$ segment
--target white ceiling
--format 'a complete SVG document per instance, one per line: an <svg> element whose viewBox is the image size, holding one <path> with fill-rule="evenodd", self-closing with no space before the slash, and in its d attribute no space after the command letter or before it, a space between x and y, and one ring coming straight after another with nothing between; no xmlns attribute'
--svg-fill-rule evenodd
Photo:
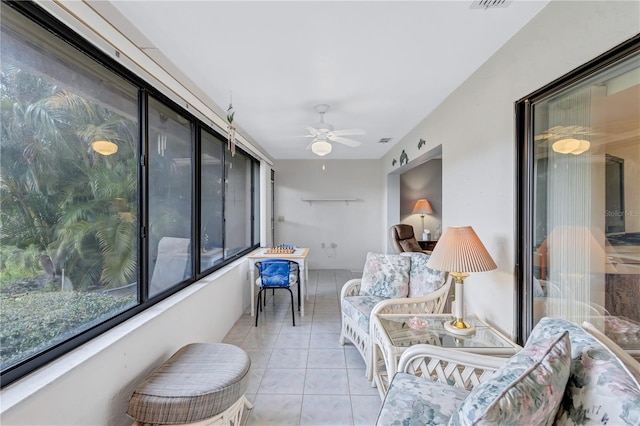
<svg viewBox="0 0 640 426"><path fill-rule="evenodd" d="M314 106L323 102L331 106L324 119L337 129L362 128L366 135L350 137L363 142L359 148L352 148L336 144L326 159L376 159L381 157L424 118L498 49L547 4L547 0L529 1L507 1L507 6L485 10L471 8L472 1L168 1L140 1L111 1L107 8L93 6L140 47L159 49L159 54L172 62L167 68L176 67L219 107L226 110L232 93L236 122L245 134L275 159L317 158L307 147L310 139L298 137L307 134L305 127L319 121ZM389 144L377 143L382 138L393 138Z"/></svg>

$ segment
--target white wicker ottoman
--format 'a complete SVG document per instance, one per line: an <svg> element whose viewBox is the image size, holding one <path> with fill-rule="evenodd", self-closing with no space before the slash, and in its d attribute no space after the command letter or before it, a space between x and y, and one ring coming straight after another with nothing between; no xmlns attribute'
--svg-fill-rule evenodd
<svg viewBox="0 0 640 426"><path fill-rule="evenodd" d="M253 407L244 395L248 385L250 366L250 359L245 351L233 345L218 343L193 343L183 347L140 383L130 399L127 413L135 420L133 425L230 425L238 426L245 406L249 409Z"/></svg>

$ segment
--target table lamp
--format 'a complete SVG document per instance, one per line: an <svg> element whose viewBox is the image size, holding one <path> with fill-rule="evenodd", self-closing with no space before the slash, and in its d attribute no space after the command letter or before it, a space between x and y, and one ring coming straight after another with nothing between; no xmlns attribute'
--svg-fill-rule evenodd
<svg viewBox="0 0 640 426"><path fill-rule="evenodd" d="M448 271L455 281L455 305L453 313L454 320L444 324L446 330L454 334L467 335L475 332L475 327L464 321L463 290L464 279L469 276L469 272L479 272L492 270L497 268L495 263L471 226L450 227L445 230L434 249L427 264L429 268L442 271Z"/></svg>
<svg viewBox="0 0 640 426"><path fill-rule="evenodd" d="M422 234L424 239L425 228L424 225L424 216L427 214L432 214L433 211L429 202L427 199L420 199L416 201L413 209L412 214L420 214L422 222Z"/></svg>

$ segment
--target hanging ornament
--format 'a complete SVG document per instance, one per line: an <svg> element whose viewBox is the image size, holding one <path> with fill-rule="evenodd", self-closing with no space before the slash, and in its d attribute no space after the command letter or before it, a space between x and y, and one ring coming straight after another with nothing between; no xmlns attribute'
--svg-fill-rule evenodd
<svg viewBox="0 0 640 426"><path fill-rule="evenodd" d="M161 123L160 128L157 139L157 150L159 155L163 157L165 156L165 152L167 147L167 139L165 123L166 123L169 117L164 114L160 112L160 119Z"/></svg>
<svg viewBox="0 0 640 426"><path fill-rule="evenodd" d="M236 135L236 129L233 124L234 116L235 112L232 103L232 98L230 93L230 101L229 106L227 110L227 123L228 121L227 129L228 149L230 150L232 157L235 155Z"/></svg>

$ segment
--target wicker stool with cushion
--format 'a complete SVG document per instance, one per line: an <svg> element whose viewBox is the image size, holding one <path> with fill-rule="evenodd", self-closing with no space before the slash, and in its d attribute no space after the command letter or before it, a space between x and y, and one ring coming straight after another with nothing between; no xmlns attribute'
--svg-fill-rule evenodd
<svg viewBox="0 0 640 426"><path fill-rule="evenodd" d="M159 367L138 386L130 399L127 413L134 418L134 425L176 425L180 424L215 425L239 425L244 407L253 408L244 395L248 385L250 366L250 359L245 351L233 345L218 343L193 343L183 347Z"/></svg>

